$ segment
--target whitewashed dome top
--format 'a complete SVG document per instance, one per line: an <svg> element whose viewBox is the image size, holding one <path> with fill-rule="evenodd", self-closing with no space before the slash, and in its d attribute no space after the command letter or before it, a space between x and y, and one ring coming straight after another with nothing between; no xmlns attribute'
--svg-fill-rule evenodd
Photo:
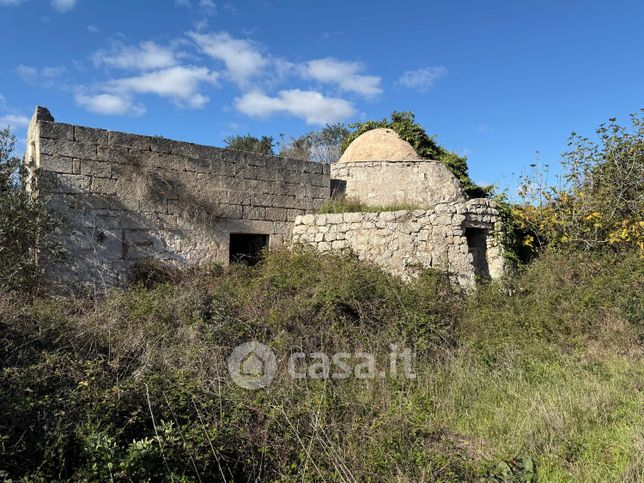
<svg viewBox="0 0 644 483"><path fill-rule="evenodd" d="M367 161L417 161L422 159L408 142L403 140L396 132L388 128L378 128L366 132L355 139L347 148L339 160L339 163Z"/></svg>

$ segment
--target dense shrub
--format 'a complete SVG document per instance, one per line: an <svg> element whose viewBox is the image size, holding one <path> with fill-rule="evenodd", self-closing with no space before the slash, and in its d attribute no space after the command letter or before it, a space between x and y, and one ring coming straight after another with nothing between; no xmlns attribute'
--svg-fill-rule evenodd
<svg viewBox="0 0 644 483"><path fill-rule="evenodd" d="M573 133L569 140L569 151L563 154L561 182L553 185L544 182L545 174L538 171L532 176L525 178L520 191L524 202L514 208L513 213L517 227L526 231L524 240L527 247L572 249L586 251L610 248L617 251L636 247L644 254L644 109L638 114L631 115L631 127L621 126L613 119L597 128L595 140Z"/></svg>
<svg viewBox="0 0 644 483"><path fill-rule="evenodd" d="M644 470L637 448L642 445L641 380L642 267L636 254L621 257L548 254L511 280L486 286L476 293L462 294L453 290L442 275L431 272L408 284L351 258L296 251L271 253L259 267L234 266L226 270L182 277L180 281L113 291L103 300L37 298L27 305L14 296L0 295L0 471L9 478L92 480L272 480L471 481L481 478L491 481L533 481L536 473L543 481L638 481ZM392 341L414 348L416 379L392 378L365 380L293 380L285 373L285 360L292 351L368 351L386 356ZM226 359L234 345L256 338L274 349L281 367L272 385L252 392L234 385L227 371Z"/></svg>
<svg viewBox="0 0 644 483"><path fill-rule="evenodd" d="M25 191L22 181L23 174L20 161L14 156L15 138L8 129L0 130L0 267L0 293L11 291L31 292L36 290L49 261L60 255L60 249L51 236L57 224L56 219L48 212L44 199L35 199Z"/></svg>

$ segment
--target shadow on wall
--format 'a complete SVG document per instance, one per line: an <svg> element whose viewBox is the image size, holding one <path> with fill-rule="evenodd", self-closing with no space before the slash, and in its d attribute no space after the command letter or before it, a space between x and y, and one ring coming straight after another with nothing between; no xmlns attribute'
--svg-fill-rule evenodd
<svg viewBox="0 0 644 483"><path fill-rule="evenodd" d="M165 262L181 263L186 261L172 248L182 237L181 230L167 229L156 220L151 220L149 216L129 210L114 197L85 193L83 194L57 194L50 197L49 204L54 211L60 214L63 220L63 225L58 235L64 243L66 251L64 260L52 267L48 278L55 292L84 290L94 293L103 293L110 286L126 285L131 267L138 260L148 257L153 257Z"/></svg>
<svg viewBox="0 0 644 483"><path fill-rule="evenodd" d="M468 251L471 254L474 272L475 277L489 278L490 274L487 249L487 242L491 230L479 228L467 227L465 230L465 236L467 241Z"/></svg>

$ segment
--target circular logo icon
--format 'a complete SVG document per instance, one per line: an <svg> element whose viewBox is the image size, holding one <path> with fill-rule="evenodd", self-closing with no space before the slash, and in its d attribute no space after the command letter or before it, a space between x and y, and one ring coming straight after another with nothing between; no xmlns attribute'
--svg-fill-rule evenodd
<svg viewBox="0 0 644 483"><path fill-rule="evenodd" d="M275 375L277 368L277 363L275 355L269 347L256 341L252 341L237 346L230 355L228 359L228 370L234 382L241 387L248 389L259 389L267 386L271 382Z"/></svg>

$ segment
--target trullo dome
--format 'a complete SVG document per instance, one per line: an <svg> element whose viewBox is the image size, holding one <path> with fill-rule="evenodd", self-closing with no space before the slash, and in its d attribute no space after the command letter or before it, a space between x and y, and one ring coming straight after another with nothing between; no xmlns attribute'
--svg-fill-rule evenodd
<svg viewBox="0 0 644 483"><path fill-rule="evenodd" d="M350 144L341 157L338 162L342 163L362 161L416 161L422 159L408 142L401 139L399 135L391 129L385 128L377 128L364 133L357 138Z"/></svg>

